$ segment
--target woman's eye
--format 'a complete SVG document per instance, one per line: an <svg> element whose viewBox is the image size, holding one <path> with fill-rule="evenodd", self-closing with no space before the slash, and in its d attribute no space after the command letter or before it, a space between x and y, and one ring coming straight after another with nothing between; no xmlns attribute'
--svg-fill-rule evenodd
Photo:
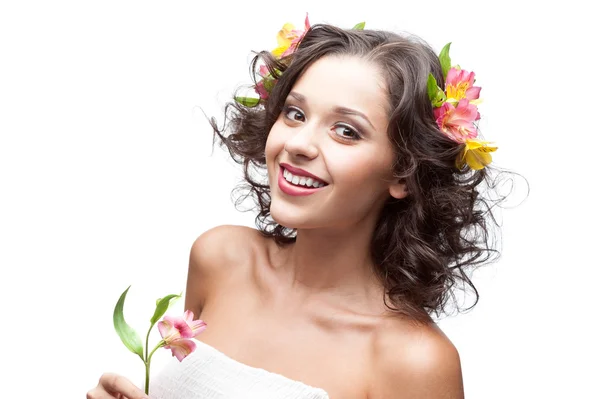
<svg viewBox="0 0 600 399"><path fill-rule="evenodd" d="M345 139L348 139L355 140L360 138L360 136L356 130L348 126L344 125L338 125L332 129L336 132L335 133Z"/></svg>
<svg viewBox="0 0 600 399"><path fill-rule="evenodd" d="M301 122L305 120L304 114L299 110L295 108L287 108L285 111L285 117L289 119L295 121L299 121Z"/></svg>

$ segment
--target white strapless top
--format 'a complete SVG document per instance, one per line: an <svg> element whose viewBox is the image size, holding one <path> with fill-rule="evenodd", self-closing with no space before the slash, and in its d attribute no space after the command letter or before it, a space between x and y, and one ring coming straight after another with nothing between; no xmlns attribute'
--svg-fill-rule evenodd
<svg viewBox="0 0 600 399"><path fill-rule="evenodd" d="M196 350L181 362L174 359L158 374L151 379L149 394L152 399L329 399L328 394L322 389L313 387L266 370L252 367L234 360L211 346L200 341L195 341L197 345Z"/></svg>

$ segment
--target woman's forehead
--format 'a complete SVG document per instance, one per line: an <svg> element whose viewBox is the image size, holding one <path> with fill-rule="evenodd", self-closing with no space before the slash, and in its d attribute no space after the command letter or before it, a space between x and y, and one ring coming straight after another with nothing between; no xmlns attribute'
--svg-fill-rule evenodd
<svg viewBox="0 0 600 399"><path fill-rule="evenodd" d="M315 61L301 76L293 87L292 92L304 97L306 103L310 106L330 108L340 107L354 109L368 115L370 119L382 119L387 122L388 97L385 80L378 65L362 58L350 56L328 56Z"/></svg>

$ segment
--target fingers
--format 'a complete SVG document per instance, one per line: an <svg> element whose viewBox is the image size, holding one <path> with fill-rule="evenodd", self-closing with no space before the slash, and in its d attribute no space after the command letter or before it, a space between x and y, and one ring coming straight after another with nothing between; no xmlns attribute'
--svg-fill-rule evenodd
<svg viewBox="0 0 600 399"><path fill-rule="evenodd" d="M98 386L92 390L88 392L86 398L89 399L148 399L150 398L140 389L130 381L124 377L113 373L105 373L100 378Z"/></svg>

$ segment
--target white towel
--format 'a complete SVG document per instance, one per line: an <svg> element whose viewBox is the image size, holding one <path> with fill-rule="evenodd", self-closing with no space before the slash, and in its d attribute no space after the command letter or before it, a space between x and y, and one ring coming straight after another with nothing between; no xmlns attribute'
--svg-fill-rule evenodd
<svg viewBox="0 0 600 399"><path fill-rule="evenodd" d="M303 383L263 369L252 367L234 360L211 346L197 340L197 349L180 363L175 358L158 374L151 379L149 394L152 399L329 399L328 395L323 389L312 387Z"/></svg>

